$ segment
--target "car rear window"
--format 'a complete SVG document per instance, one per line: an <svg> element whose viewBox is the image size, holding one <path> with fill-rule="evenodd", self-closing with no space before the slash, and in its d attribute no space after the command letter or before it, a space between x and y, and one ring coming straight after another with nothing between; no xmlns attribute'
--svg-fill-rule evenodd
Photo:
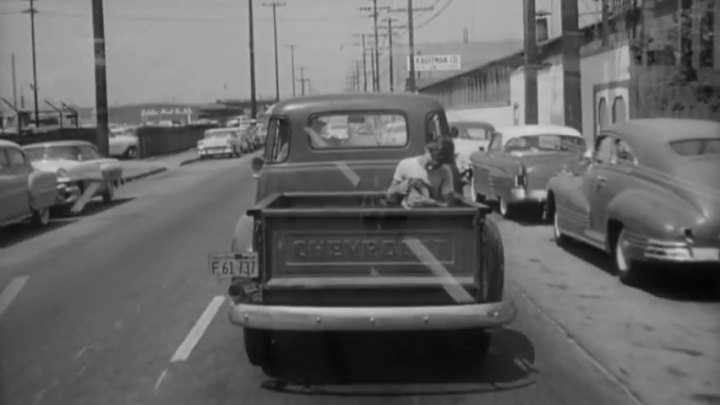
<svg viewBox="0 0 720 405"><path fill-rule="evenodd" d="M353 112L351 113L338 113L318 115L311 117L305 130L308 135L308 140L313 149L352 149L375 148L397 148L406 146L408 142L407 125L405 116L399 113L387 112Z"/></svg>
<svg viewBox="0 0 720 405"><path fill-rule="evenodd" d="M716 138L706 138L704 139L698 139L686 140L671 142L670 145L674 152L682 156L716 155L720 154L720 139Z"/></svg>

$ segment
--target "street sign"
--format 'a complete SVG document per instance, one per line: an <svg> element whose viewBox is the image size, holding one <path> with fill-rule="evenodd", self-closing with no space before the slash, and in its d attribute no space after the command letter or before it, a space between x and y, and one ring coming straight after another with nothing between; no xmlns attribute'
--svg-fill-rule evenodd
<svg viewBox="0 0 720 405"><path fill-rule="evenodd" d="M415 55L415 69L417 72L428 71L436 71L459 70L461 69L461 55ZM407 62L408 72L410 69L410 60L408 56Z"/></svg>

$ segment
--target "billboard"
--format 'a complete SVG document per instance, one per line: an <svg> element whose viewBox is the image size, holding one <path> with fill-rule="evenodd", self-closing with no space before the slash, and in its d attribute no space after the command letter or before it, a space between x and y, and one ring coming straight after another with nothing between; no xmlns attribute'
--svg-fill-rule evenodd
<svg viewBox="0 0 720 405"><path fill-rule="evenodd" d="M452 55L415 55L415 68L416 72L437 71L444 71L461 70L461 55L457 54ZM410 60L408 56L407 61L407 65L408 73L410 70Z"/></svg>

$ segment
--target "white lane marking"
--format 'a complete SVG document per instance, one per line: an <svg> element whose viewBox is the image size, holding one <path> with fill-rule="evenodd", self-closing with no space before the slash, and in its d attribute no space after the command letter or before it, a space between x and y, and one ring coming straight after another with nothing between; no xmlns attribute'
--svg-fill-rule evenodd
<svg viewBox="0 0 720 405"><path fill-rule="evenodd" d="M154 386L154 391L157 391L160 386L166 377L168 373L168 369L166 367L159 376Z"/></svg>
<svg viewBox="0 0 720 405"><path fill-rule="evenodd" d="M71 212L76 214L82 211L85 206L95 195L95 194L102 184L99 182L92 182L82 195L76 202L71 209Z"/></svg>
<svg viewBox="0 0 720 405"><path fill-rule="evenodd" d="M13 279L5 289L0 294L0 317L7 310L13 301L19 294L27 282L29 278L28 276L21 276Z"/></svg>
<svg viewBox="0 0 720 405"><path fill-rule="evenodd" d="M474 303L474 299L436 258L420 240L412 237L407 237L404 242L417 258L427 267L441 280L443 287L450 296L458 303L467 304Z"/></svg>
<svg viewBox="0 0 720 405"><path fill-rule="evenodd" d="M202 336L224 301L226 297L222 296L214 297L188 334L171 359L171 362L185 361Z"/></svg>

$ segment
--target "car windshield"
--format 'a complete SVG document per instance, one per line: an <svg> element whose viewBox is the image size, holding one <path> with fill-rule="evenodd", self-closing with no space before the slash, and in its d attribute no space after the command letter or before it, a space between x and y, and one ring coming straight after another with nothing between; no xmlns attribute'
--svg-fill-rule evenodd
<svg viewBox="0 0 720 405"><path fill-rule="evenodd" d="M319 115L311 118L306 129L311 147L317 149L342 149L402 147L408 143L407 124L404 116L398 113L372 112L359 112L350 114Z"/></svg>
<svg viewBox="0 0 720 405"><path fill-rule="evenodd" d="M701 139L686 140L671 142L670 145L671 149L676 153L682 156L718 155L720 155L720 139L716 138L705 138Z"/></svg>
<svg viewBox="0 0 720 405"><path fill-rule="evenodd" d="M459 139L478 140L490 140L493 131L487 127L473 126L475 127L466 126L464 127L458 126L459 133L458 137Z"/></svg>
<svg viewBox="0 0 720 405"><path fill-rule="evenodd" d="M559 151L582 152L585 150L585 142L584 138L575 136L548 134L540 135L523 136L510 139L505 146L506 151L514 152L515 151Z"/></svg>
<svg viewBox="0 0 720 405"><path fill-rule="evenodd" d="M49 146L47 147L32 147L24 149L31 161L64 159L67 160L79 160L77 148L73 146Z"/></svg>

